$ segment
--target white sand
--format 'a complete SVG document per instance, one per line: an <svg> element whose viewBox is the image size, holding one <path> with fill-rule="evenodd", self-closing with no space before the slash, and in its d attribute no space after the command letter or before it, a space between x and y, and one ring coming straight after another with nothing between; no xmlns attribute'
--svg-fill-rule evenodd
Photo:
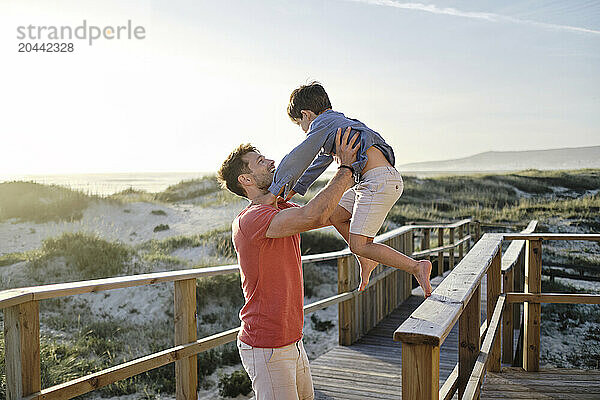
<svg viewBox="0 0 600 400"><path fill-rule="evenodd" d="M0 223L0 255L37 249L41 246L44 239L59 236L65 232L80 232L95 233L108 241L119 241L126 244L136 245L152 239L163 239L171 236L200 234L215 229L228 228L232 221L246 204L243 200L234 205L230 204L210 207L199 207L188 204L176 204L170 205L141 202L120 205L102 201L93 204L84 211L82 219L74 222L50 222L39 224L31 222L18 223L11 221ZM167 224L170 229L165 231L153 232L154 228L160 224ZM165 211L166 215L155 215L150 212L157 210Z"/></svg>

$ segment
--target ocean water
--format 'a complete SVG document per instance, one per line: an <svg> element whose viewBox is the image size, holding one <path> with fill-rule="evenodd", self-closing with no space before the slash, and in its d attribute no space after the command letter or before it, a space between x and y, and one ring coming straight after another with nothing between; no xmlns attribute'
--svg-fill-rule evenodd
<svg viewBox="0 0 600 400"><path fill-rule="evenodd" d="M162 172L146 173L142 172L110 173L70 174L35 175L16 175L4 177L0 176L0 182L19 181L31 181L44 184L54 184L67 187L93 195L107 196L129 188L155 193L163 191L168 187L182 181L201 178L208 175L214 175L216 172ZM399 171L404 175L409 175L424 178L445 175L471 175L479 172L467 171ZM331 168L322 175L320 179L329 179L335 174L335 169Z"/></svg>
<svg viewBox="0 0 600 400"><path fill-rule="evenodd" d="M147 191L152 193L161 192L170 186L185 180L197 179L205 176L214 174L214 172L170 172L138 173L132 172L130 173L105 173L83 174L43 175L18 175L4 178L0 178L0 182L15 181L31 181L44 184L54 184L71 188L75 190L79 190L89 194L105 196L130 188Z"/></svg>

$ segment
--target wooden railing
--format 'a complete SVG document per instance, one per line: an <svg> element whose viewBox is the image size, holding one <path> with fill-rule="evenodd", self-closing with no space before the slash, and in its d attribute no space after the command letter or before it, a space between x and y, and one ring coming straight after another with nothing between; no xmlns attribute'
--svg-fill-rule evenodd
<svg viewBox="0 0 600 400"><path fill-rule="evenodd" d="M238 264L224 266L165 272L13 289L0 292L0 307L4 312L7 399L68 399L155 368L174 362L176 367L176 393L178 399L196 399L197 371L196 354L235 340L239 331L239 327L215 334L197 340L196 308L196 278L239 272ZM161 283L174 281L174 316L175 346L165 350L136 359L48 388L41 389L39 301L43 300L86 293ZM339 343L345 346L355 342L411 295L414 279L405 272L382 266L376 268L366 289L360 293L356 289L359 284L359 272L354 255L347 249L341 251L302 257L302 263L337 260L338 270L338 294L305 306L304 310L306 314L334 305L339 304ZM438 273L443 273L446 258L450 269L454 268L455 261L459 261L470 246L472 228L476 231L475 241L479 236L479 222L466 219L456 223L444 225L415 225L402 227L379 236L375 240L415 257L437 257ZM437 232L439 247L429 248L430 232ZM419 250L414 252L415 237L423 238ZM449 237L445 243L445 232ZM458 248L457 260L454 252Z"/></svg>
<svg viewBox="0 0 600 400"><path fill-rule="evenodd" d="M505 331L501 337L508 337L506 330L513 330L514 314L506 305L524 302L524 324L523 365L526 371L539 371L540 322L540 302L600 304L600 295L566 294L541 294L542 240L589 240L600 241L600 234L584 234L580 235L520 233L516 234L485 234L467 255L436 289L394 333L394 339L402 342L402 397L406 399L451 399L457 391L459 399L475 399L479 397L480 386L486 371L500 371L501 353L512 359L514 340L507 338L502 344L504 352L498 335L501 318L505 318ZM439 388L440 347L457 321L459 322L459 361L443 386ZM480 325L481 283L483 275L487 274L487 321ZM523 293L514 292L515 272L520 264L524 260L525 269ZM502 240L514 240L506 251L505 258L501 256ZM535 222L531 222L526 232L535 229ZM499 292L502 280L505 284L504 294ZM504 278L500 277L504 268Z"/></svg>

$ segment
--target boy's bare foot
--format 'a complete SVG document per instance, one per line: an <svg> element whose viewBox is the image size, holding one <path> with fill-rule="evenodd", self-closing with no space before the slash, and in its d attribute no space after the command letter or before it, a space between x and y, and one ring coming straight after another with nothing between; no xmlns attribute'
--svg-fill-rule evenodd
<svg viewBox="0 0 600 400"><path fill-rule="evenodd" d="M417 263L416 270L414 274L415 277L423 290L425 298L429 297L432 292L432 288L430 282L430 276L432 268L432 263L427 260L419 260Z"/></svg>
<svg viewBox="0 0 600 400"><path fill-rule="evenodd" d="M359 287L359 292L365 289L369 282L370 276L372 272L379 264L378 262L361 256L357 256L360 264L360 269L361 283Z"/></svg>

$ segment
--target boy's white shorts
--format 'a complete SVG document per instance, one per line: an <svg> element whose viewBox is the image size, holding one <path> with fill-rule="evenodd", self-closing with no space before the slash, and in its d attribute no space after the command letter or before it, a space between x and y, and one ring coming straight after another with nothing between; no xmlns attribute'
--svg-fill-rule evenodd
<svg viewBox="0 0 600 400"><path fill-rule="evenodd" d="M360 182L350 189L345 192L338 204L352 214L350 225L350 233L362 235L369 237L375 237L377 233L383 224L388 213L402 194L404 185L400 173L393 167L378 167L370 170L363 174Z"/></svg>
<svg viewBox="0 0 600 400"><path fill-rule="evenodd" d="M243 365L251 380L256 400L314 400L314 392L308 357L303 345L302 340L280 348L259 348L250 346L238 339L237 346Z"/></svg>

